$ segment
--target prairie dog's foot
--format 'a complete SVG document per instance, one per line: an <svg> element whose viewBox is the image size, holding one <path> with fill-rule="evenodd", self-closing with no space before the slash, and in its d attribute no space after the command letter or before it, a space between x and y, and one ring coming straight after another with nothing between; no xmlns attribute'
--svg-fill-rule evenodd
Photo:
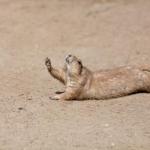
<svg viewBox="0 0 150 150"><path fill-rule="evenodd" d="M47 69L51 70L51 62L49 58L47 57L45 60L45 64L47 67Z"/></svg>
<svg viewBox="0 0 150 150"><path fill-rule="evenodd" d="M57 94L50 98L50 99L55 100L71 100L67 97L66 93L61 93L63 94Z"/></svg>
<svg viewBox="0 0 150 150"><path fill-rule="evenodd" d="M52 97L49 98L52 100L60 100L60 96L59 95L55 95Z"/></svg>

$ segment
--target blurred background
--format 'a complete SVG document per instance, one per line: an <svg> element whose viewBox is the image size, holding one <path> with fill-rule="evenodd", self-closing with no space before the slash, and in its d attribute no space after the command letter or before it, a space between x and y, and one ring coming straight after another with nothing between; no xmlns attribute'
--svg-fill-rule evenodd
<svg viewBox="0 0 150 150"><path fill-rule="evenodd" d="M60 102L50 102L48 98L57 89L63 88L57 81L50 77L44 65L45 57L49 57L55 67L62 67L64 63L64 59L67 54L73 54L81 58L84 65L94 70L106 68L112 68L124 65L133 64L150 63L150 0L0 0L0 95L0 112L1 127L0 138L0 143L2 150L17 149L21 150L26 149L40 149L44 150L53 147L53 149L80 149L84 150L113 149L119 149L123 150L132 149L148 150L150 143L150 128L149 115L150 102L148 101L150 96L142 94L145 96L136 95L133 99L128 97L124 98L120 98L120 100L124 99L123 104L119 102L114 106L114 101L100 104L100 102L83 102L80 107L78 102L74 102L69 105L72 109L68 108L68 104L57 104ZM108 128L107 122L109 120L113 125L104 131L102 127ZM76 116L74 120L65 124L65 120L70 120L74 115ZM106 115L99 116L99 114L104 111ZM124 110L122 116L118 116L118 112L120 113ZM67 128L72 127L67 135ZM92 112L91 119L87 114L91 114L88 112ZM92 126L93 122L97 122L96 126ZM114 107L118 110L117 112L113 112ZM127 120L128 125L121 119ZM73 138L81 140L72 141ZM96 112L92 113L95 108L97 108ZM86 121L91 121L90 126ZM75 122L80 122L78 127ZM65 125L60 128L60 123ZM57 138L62 134L62 139ZM139 114L142 121L137 117ZM84 128L81 132L79 127ZM55 122L50 125L51 120ZM98 124L102 125L100 130ZM118 127L119 131L114 132ZM46 134L51 132L52 135ZM87 120L83 120L84 116ZM51 109L52 114L49 114ZM115 139L115 144L112 139Z"/></svg>

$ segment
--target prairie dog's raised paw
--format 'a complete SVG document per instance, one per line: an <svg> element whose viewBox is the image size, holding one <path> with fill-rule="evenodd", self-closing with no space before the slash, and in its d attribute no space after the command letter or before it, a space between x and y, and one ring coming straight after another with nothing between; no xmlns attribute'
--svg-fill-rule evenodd
<svg viewBox="0 0 150 150"><path fill-rule="evenodd" d="M45 64L49 70L50 68L51 70L51 62L49 58L47 57L45 60Z"/></svg>

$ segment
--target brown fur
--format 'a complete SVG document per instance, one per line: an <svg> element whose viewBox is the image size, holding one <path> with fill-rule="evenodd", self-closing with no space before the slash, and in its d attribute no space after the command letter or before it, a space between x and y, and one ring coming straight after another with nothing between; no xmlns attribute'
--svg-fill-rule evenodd
<svg viewBox="0 0 150 150"><path fill-rule="evenodd" d="M61 94L57 94L51 99L71 100L76 99L80 100L85 99L105 99L118 97L127 95L138 92L150 92L150 66L126 66L113 69L106 70L102 70L93 72L83 66L81 60L79 60L76 56L68 55L66 58L65 68L59 70L52 67L51 64L49 57L48 59L47 57L45 63L49 72L53 77L57 79L66 86L65 92L62 92Z"/></svg>

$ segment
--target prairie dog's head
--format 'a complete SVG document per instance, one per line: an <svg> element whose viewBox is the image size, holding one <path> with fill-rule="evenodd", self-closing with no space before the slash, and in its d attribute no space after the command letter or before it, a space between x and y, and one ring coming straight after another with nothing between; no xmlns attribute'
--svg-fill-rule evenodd
<svg viewBox="0 0 150 150"><path fill-rule="evenodd" d="M79 59L75 56L69 54L68 56L67 54L65 61L66 61L67 69L69 72L69 73L77 75L81 74L82 70L82 66L83 68L81 60Z"/></svg>

